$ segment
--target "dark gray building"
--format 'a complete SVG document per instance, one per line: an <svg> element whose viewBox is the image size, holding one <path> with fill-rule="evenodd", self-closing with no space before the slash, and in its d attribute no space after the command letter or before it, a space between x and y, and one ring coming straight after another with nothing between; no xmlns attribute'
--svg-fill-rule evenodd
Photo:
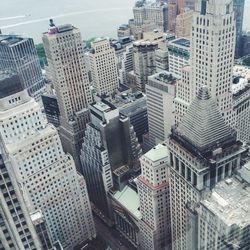
<svg viewBox="0 0 250 250"><path fill-rule="evenodd" d="M112 175L114 171L120 167L125 165L129 166L129 171L134 172L138 171L139 167L139 163L138 160L141 155L141 149L139 145L132 126L131 127L129 118L119 113L119 110L117 109L111 104L104 100L101 102L90 104L91 122L87 126L85 133L84 142L82 146L81 154L82 172L85 177L90 199L100 211L110 218L111 216L111 208L107 193L113 186L113 179Z"/></svg>
<svg viewBox="0 0 250 250"><path fill-rule="evenodd" d="M239 58L241 56L242 50L241 52L242 38L242 30L243 22L244 10L245 0L234 0L234 8L236 23L236 37L235 54L235 58Z"/></svg>
<svg viewBox="0 0 250 250"><path fill-rule="evenodd" d="M42 95L42 102L44 107L44 111L46 115L48 122L52 124L56 127L59 127L60 123L59 117L60 115L60 113L57 100L55 95L52 95L48 94L46 95Z"/></svg>
<svg viewBox="0 0 250 250"><path fill-rule="evenodd" d="M147 133L148 131L148 121L147 106L146 99L147 101L146 95L141 92L138 91L134 93L128 92L130 91L126 91L119 94L118 94L111 100L110 101L115 107L119 109L120 113L130 118L130 122L133 126L137 137L139 142L142 143L143 137L143 135Z"/></svg>
<svg viewBox="0 0 250 250"><path fill-rule="evenodd" d="M36 100L40 99L41 94L44 86L44 81L36 49L32 38L24 38L20 36L14 35L0 35L0 70L11 70L15 71L19 74L23 87L27 89L29 94L35 98Z"/></svg>

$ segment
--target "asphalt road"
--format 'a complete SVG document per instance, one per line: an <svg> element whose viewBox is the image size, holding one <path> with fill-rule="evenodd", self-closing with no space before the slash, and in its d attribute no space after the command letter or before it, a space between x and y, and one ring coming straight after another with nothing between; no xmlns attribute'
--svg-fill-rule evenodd
<svg viewBox="0 0 250 250"><path fill-rule="evenodd" d="M136 248L132 245L123 237L121 235L114 227L112 228L111 228L106 225L95 215L94 214L94 219L96 227L97 232L100 238L102 238L112 249L113 250L136 250Z"/></svg>

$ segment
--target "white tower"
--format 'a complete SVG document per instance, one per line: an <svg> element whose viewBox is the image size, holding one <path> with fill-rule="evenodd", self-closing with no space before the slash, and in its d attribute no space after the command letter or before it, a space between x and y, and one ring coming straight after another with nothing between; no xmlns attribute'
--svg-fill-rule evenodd
<svg viewBox="0 0 250 250"><path fill-rule="evenodd" d="M160 143L140 158L142 172L138 179L138 190L140 202L140 210L142 217L140 224L140 241L141 249L146 250L150 250L171 249L171 234L170 211L169 182L168 154L167 146Z"/></svg>
<svg viewBox="0 0 250 250"><path fill-rule="evenodd" d="M190 78L190 85L180 89L177 88L177 96L175 101L176 111L176 122L180 121L190 103L194 99L199 88L204 85L207 86L211 94L212 98L216 99L222 113L226 122L231 125L234 125L234 120L232 108L232 98L231 89L235 42L235 23L233 5L233 0L196 0L195 5L195 10L193 14L191 41L191 54L190 63L191 67ZM182 82L186 82L185 73L183 76Z"/></svg>
<svg viewBox="0 0 250 250"><path fill-rule="evenodd" d="M76 172L75 164L71 156L64 153L60 139L57 130L53 125L49 124L42 113L40 106L28 95L27 91L22 89L17 77L6 74L2 74L0 84L1 89L0 104L0 131L6 151L12 164L17 181L22 188L26 199L26 204L30 212L41 210L43 214L54 242L59 240L65 249L71 249L78 244L85 240L95 237L95 229L85 182L84 178Z"/></svg>

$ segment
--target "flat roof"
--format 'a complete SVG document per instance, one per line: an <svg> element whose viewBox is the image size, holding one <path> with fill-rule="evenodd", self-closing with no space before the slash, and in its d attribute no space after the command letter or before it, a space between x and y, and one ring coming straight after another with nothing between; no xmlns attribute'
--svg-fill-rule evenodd
<svg viewBox="0 0 250 250"><path fill-rule="evenodd" d="M162 144L158 144L145 154L144 153L144 157L145 157L154 162L157 161L158 161L164 158L168 157L168 149L166 145Z"/></svg>
<svg viewBox="0 0 250 250"><path fill-rule="evenodd" d="M169 42L169 44L173 44L181 46L188 48L190 48L190 40L183 38L179 38L175 39Z"/></svg>
<svg viewBox="0 0 250 250"><path fill-rule="evenodd" d="M18 43L22 41L27 40L27 38L25 38L15 35L0 35L0 44L6 46L10 46Z"/></svg>
<svg viewBox="0 0 250 250"><path fill-rule="evenodd" d="M131 214L135 216L138 220L141 219L141 213L139 209L140 206L139 197L138 193L131 188L127 185L122 189L124 190L120 191L117 191L113 196L118 202L128 210Z"/></svg>
<svg viewBox="0 0 250 250"><path fill-rule="evenodd" d="M250 188L249 184L242 182L235 177L231 177L218 183L212 191L211 197L205 200L201 201L201 203L226 224L229 226L235 224L239 226L244 226L250 224Z"/></svg>

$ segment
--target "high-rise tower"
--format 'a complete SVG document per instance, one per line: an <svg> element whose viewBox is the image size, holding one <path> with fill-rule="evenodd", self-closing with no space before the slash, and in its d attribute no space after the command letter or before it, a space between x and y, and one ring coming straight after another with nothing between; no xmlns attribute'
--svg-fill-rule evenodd
<svg viewBox="0 0 250 250"><path fill-rule="evenodd" d="M71 249L78 244L95 236L95 231L94 224L87 192L86 184L83 176L77 173L73 159L69 154L65 154L57 131L55 127L47 122L38 103L28 95L27 91L23 89L17 76L7 73L2 73L0 79L0 121L1 125L0 130L2 141L13 167L13 172L25 198L25 202L30 212L40 210L42 211L52 237L53 242L59 240L65 249Z"/></svg>
<svg viewBox="0 0 250 250"><path fill-rule="evenodd" d="M193 202L198 202L208 194L211 189L220 181L231 176L240 165L241 154L245 151L241 142L236 139L236 132L227 126L220 113L215 100L211 98L206 87L202 87L199 91L197 96L190 106L177 128L173 129L168 142L168 146L170 153L170 186L171 208L172 240L174 250L182 250L197 249L194 244L189 238L194 231L192 225L187 223L187 204Z"/></svg>
<svg viewBox="0 0 250 250"><path fill-rule="evenodd" d="M229 0L215 1L217 0L196 0L195 5L195 10L193 14L191 41L191 50L190 61L191 69L189 77L190 81L189 86L182 88L177 88L177 95L175 100L176 110L176 122L180 121L190 103L195 97L200 87L204 85L207 86L212 97L217 100L218 105L227 123L233 125L234 123L234 116L232 108L232 97L231 90L235 43L235 21L234 16L233 1ZM182 85L186 79L185 80L183 76L182 81Z"/></svg>
<svg viewBox="0 0 250 250"><path fill-rule="evenodd" d="M43 91L44 84L44 80L42 74L41 66L40 65L39 60L34 42L32 38L25 38L20 36L14 35L0 35L0 70L12 70L16 71L19 75L22 82L23 87L27 89L29 94L37 100L39 100Z"/></svg>
<svg viewBox="0 0 250 250"><path fill-rule="evenodd" d="M141 155L141 150L133 128L130 124L129 118L124 115L120 114L118 109L104 100L101 102L94 103L90 105L91 123L87 124L87 128L81 153L82 166L88 189L90 196L90 200L107 216L111 216L107 194L107 193L113 186L112 172L119 168L126 165L131 170L137 172L139 167L139 158Z"/></svg>
<svg viewBox="0 0 250 250"><path fill-rule="evenodd" d="M43 34L43 41L47 59L57 97L60 114L60 136L63 144L64 150L70 153L76 162L77 167L80 169L80 165L79 154L84 134L85 126L89 119L89 116L87 108L92 101L92 97L85 63L83 47L80 30L70 25L55 26L51 19L51 26L49 31Z"/></svg>
<svg viewBox="0 0 250 250"><path fill-rule="evenodd" d="M11 249L29 249L31 250L42 249L42 245L40 241L33 225L21 191L15 176L12 166L8 158L1 141L0 144L0 149L1 153L0 158L0 226L0 250Z"/></svg>
<svg viewBox="0 0 250 250"><path fill-rule="evenodd" d="M235 16L236 22L236 36L235 53L235 57L238 58L242 55L242 30L243 22L244 10L245 0L235 0L233 1L234 7Z"/></svg>
<svg viewBox="0 0 250 250"><path fill-rule="evenodd" d="M117 90L118 86L118 76L117 59L115 53L115 49L111 47L110 43L108 39L98 39L91 43L92 50L89 54L91 74L93 80L93 84L97 93L99 96L106 95L111 95Z"/></svg>
<svg viewBox="0 0 250 250"><path fill-rule="evenodd" d="M142 172L138 179L138 192L140 200L140 210L142 217L140 224L140 239L141 249L146 250L150 250L171 249L171 230L170 207L169 182L168 151L166 145L162 144L159 144L140 158Z"/></svg>

